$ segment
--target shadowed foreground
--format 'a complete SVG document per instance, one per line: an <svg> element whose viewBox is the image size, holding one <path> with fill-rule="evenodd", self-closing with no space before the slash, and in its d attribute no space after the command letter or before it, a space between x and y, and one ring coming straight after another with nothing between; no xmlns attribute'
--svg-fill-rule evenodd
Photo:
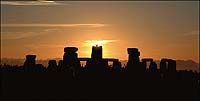
<svg viewBox="0 0 200 101"><path fill-rule="evenodd" d="M149 80L140 80L136 79L128 80L95 80L85 81L68 79L66 73L2 73L2 88L1 92L2 98L9 100L28 100L32 99L36 101L39 99L47 100L50 99L79 101L80 100L100 101L105 100L119 100L123 101L132 100L146 100L169 101L173 100L182 101L198 101L199 87L195 81L191 80Z"/></svg>

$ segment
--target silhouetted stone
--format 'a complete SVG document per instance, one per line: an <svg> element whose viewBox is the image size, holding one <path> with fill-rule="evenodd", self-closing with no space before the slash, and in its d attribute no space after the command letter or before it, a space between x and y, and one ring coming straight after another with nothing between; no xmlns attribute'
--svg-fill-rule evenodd
<svg viewBox="0 0 200 101"><path fill-rule="evenodd" d="M143 58L142 61L143 69L147 70L145 69L149 68L147 66L147 62L151 62L149 63L153 62L153 59L151 58Z"/></svg>
<svg viewBox="0 0 200 101"><path fill-rule="evenodd" d="M176 61L175 60L163 58L162 60L161 58L160 67L160 71L164 72L169 71L167 72L172 72L176 71Z"/></svg>
<svg viewBox="0 0 200 101"><path fill-rule="evenodd" d="M149 66L149 68L150 72L157 72L157 64L156 63L152 61Z"/></svg>
<svg viewBox="0 0 200 101"><path fill-rule="evenodd" d="M24 65L25 71L32 72L36 71L35 65L36 63L35 64L36 60L35 62L36 56L37 55L26 55L26 59L24 63Z"/></svg>
<svg viewBox="0 0 200 101"><path fill-rule="evenodd" d="M167 70L167 66L166 59L161 59L160 64L160 71L161 73L165 73Z"/></svg>
<svg viewBox="0 0 200 101"><path fill-rule="evenodd" d="M139 56L140 56L140 53L137 48L127 48L128 54L129 54L128 59L126 70L128 73L127 72L128 76L131 76L132 74L132 77L135 77L137 74L142 72L142 70L141 65L143 64L141 64Z"/></svg>
<svg viewBox="0 0 200 101"><path fill-rule="evenodd" d="M67 47L65 48L64 49L64 53L65 51L63 58L63 63L64 67L63 65L64 69L62 70L67 71L73 71L73 76L74 78L77 74L78 76L78 73L81 67L80 62L78 58L78 54L75 52L78 51L78 48L74 47Z"/></svg>
<svg viewBox="0 0 200 101"><path fill-rule="evenodd" d="M60 72L64 71L64 64L63 60L59 60L58 65L58 71Z"/></svg>
<svg viewBox="0 0 200 101"><path fill-rule="evenodd" d="M64 52L69 53L76 53L78 50L78 48L74 47L65 47L64 50Z"/></svg>
<svg viewBox="0 0 200 101"><path fill-rule="evenodd" d="M92 51L91 58L94 59L102 59L102 46L92 46Z"/></svg>
<svg viewBox="0 0 200 101"><path fill-rule="evenodd" d="M120 63L118 59L114 61L113 62L113 68L117 70L120 70L121 68L121 61Z"/></svg>
<svg viewBox="0 0 200 101"><path fill-rule="evenodd" d="M46 68L41 64L36 64L36 71L39 72L45 72L46 70Z"/></svg>
<svg viewBox="0 0 200 101"><path fill-rule="evenodd" d="M57 72L58 70L56 60L49 60L47 70L49 72Z"/></svg>
<svg viewBox="0 0 200 101"><path fill-rule="evenodd" d="M128 58L129 56L128 61L130 63L139 63L140 62L139 55L140 57L140 53L137 48L127 48L127 50L129 55Z"/></svg>
<svg viewBox="0 0 200 101"><path fill-rule="evenodd" d="M176 72L176 61L171 59L168 63L168 71L172 72Z"/></svg>

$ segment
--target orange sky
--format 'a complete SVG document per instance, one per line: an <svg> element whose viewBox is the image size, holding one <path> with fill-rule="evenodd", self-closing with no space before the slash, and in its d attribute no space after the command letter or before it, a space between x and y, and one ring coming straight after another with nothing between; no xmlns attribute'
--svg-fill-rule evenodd
<svg viewBox="0 0 200 101"><path fill-rule="evenodd" d="M198 62L199 60L199 10L199 6L198 2L136 2L132 1L120 2L106 2L102 1L90 2L74 2L66 1L48 2L48 3L36 1L38 2L1 1L2 8L1 21L1 58L25 58L25 54L37 54L37 59L56 58L62 58L64 47L71 46L79 47L78 53L80 57L90 57L91 51L91 45L87 43L92 43L96 40L103 40L103 57L109 57L118 58L125 61L128 57L126 49L129 47L137 47L141 53L141 58L146 57L151 57L155 59L160 59L164 57L186 60L190 59Z"/></svg>

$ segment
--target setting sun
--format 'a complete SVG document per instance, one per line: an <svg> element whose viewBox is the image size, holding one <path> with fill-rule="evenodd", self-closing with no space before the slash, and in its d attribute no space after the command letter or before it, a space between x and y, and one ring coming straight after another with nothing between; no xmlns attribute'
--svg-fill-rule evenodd
<svg viewBox="0 0 200 101"><path fill-rule="evenodd" d="M111 46L110 45L115 43L116 42L118 41L116 40L108 40L102 39L100 40L86 40L82 43L82 47L79 52L80 57L87 57L91 55L91 50L92 46L102 46L103 48L103 57L109 57L113 55L110 55L110 53L111 49L107 47Z"/></svg>
<svg viewBox="0 0 200 101"><path fill-rule="evenodd" d="M116 41L117 40L88 40L84 41L83 47L84 46L105 46L105 44Z"/></svg>
<svg viewBox="0 0 200 101"><path fill-rule="evenodd" d="M88 44L91 46L102 46L104 42L103 40L91 40L91 42L90 40Z"/></svg>

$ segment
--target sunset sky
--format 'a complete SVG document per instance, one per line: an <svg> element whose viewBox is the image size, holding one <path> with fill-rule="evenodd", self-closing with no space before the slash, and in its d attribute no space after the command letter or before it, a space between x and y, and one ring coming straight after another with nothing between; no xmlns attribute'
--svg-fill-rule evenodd
<svg viewBox="0 0 200 101"><path fill-rule="evenodd" d="M165 57L168 58L186 60L190 59L199 62L199 2L197 1L186 2L180 1L174 1L170 2L166 1L153 1L149 2L145 1L117 1L93 1L95 2L87 1L77 1L75 2L69 1L1 1L1 58L25 58L25 54L37 54L37 59L58 58L62 58L64 53L64 47L73 46L77 47L79 57L91 57L91 47L98 39L103 46L103 57L107 57L118 58L122 60L128 60L127 47L137 47L141 53L141 58L150 57L158 60Z"/></svg>

